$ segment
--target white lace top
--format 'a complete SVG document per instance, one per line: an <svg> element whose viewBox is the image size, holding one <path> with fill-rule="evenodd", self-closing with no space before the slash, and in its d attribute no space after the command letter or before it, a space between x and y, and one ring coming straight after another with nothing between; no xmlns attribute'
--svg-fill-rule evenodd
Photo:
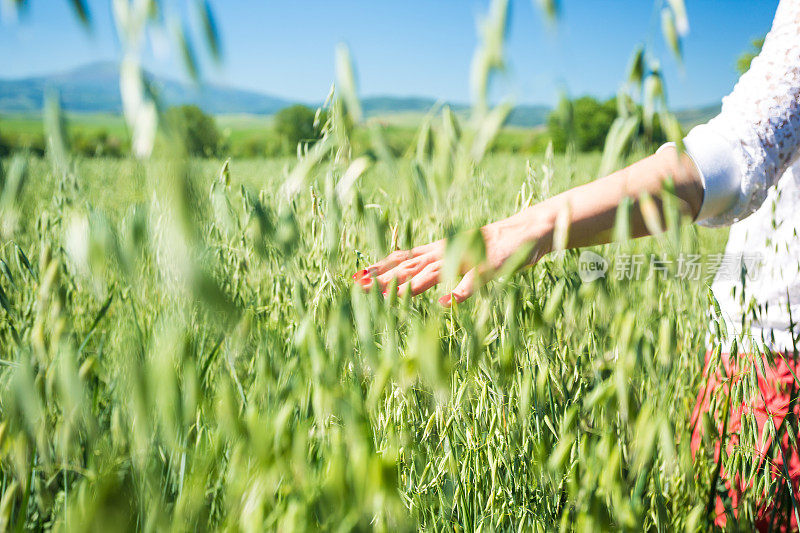
<svg viewBox="0 0 800 533"><path fill-rule="evenodd" d="M739 272L719 270L712 287L729 331L757 341L763 341L778 349L792 350L800 330L794 323L800 321L800 164L794 165L800 146L800 0L781 0L761 53L753 61L749 71L742 76L731 94L723 99L721 113L712 120L691 130L684 140L687 152L695 162L704 180L705 195L698 219L699 224L710 226L732 225L725 256L743 258L747 271L743 282Z"/></svg>

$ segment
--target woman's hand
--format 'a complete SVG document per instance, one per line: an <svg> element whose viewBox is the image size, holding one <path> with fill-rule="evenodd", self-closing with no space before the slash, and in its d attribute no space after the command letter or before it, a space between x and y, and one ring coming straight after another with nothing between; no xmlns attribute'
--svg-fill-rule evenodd
<svg viewBox="0 0 800 533"><path fill-rule="evenodd" d="M446 244L446 240L442 239L426 245L413 248L409 250L395 251L382 260L355 274L352 278L367 291L376 283L384 295L395 279L397 284L397 295L402 296L407 292L414 296L424 292L438 284L444 271ZM438 302L445 307L450 307L453 301L462 302L471 296L482 283L492 278L523 245L531 241L526 231L511 218L488 225L480 229L486 251L485 260L479 264L462 264L460 273L464 275L452 292L441 297ZM535 250L530 252L523 263L531 264L544 254Z"/></svg>

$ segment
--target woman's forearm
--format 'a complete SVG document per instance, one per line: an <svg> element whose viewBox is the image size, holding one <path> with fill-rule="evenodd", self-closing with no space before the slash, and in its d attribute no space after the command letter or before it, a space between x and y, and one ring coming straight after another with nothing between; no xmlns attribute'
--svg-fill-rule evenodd
<svg viewBox="0 0 800 533"><path fill-rule="evenodd" d="M566 247L571 248L603 244L610 241L619 205L627 198L631 198L633 205L630 222L631 236L638 237L651 234L642 214L639 198L646 194L651 195L663 221L663 216L660 198L664 182L671 178L683 212L695 219L703 199L703 185L700 175L691 159L684 154L679 157L676 148L668 147L659 152L617 172L584 185L576 187L528 208L512 216L488 225L483 230L487 237L495 233L501 238L512 236L522 242L536 242L535 256L540 257L552 250L554 234L561 215L563 223L568 223Z"/></svg>
<svg viewBox="0 0 800 533"><path fill-rule="evenodd" d="M699 211L703 198L703 187L700 175L691 159L684 155L679 159L676 149L666 148L658 153L606 177L572 189L524 210L512 216L485 226L481 229L486 247L486 264L464 265L464 276L451 292L438 300L443 306L450 306L453 301L461 302L468 298L481 283L484 275L494 275L522 248L528 255L528 263L533 263L553 249L554 237L561 218L569 237L563 245L567 247L589 246L608 242L615 224L617 208L627 198L634 200L630 223L632 236L643 236L649 233L641 212L639 199L646 193L650 195L661 217L660 197L665 181L671 178L684 212L695 218ZM446 239L440 240L408 250L396 251L352 276L356 282L368 291L376 282L382 291L387 291L393 282L397 284L397 294L419 294L438 284L444 267Z"/></svg>

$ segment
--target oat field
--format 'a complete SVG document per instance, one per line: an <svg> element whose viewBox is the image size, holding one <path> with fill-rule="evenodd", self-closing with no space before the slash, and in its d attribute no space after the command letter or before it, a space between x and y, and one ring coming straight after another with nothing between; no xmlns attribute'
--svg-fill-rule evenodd
<svg viewBox="0 0 800 533"><path fill-rule="evenodd" d="M287 192L304 161L261 160L243 161L24 160L4 160L0 341L1 519L5 528L97 529L114 522L122 529L432 530L675 529L704 527L716 467L711 450L693 460L688 448L689 418L700 383L709 300L706 280L690 283L662 274L630 280L611 275L586 284L579 278L576 251L555 253L534 267L488 284L475 298L448 311L437 305L438 291L409 301L355 290L349 275L392 249L455 234L450 254L470 253L460 233L536 200L541 190L557 191L592 178L600 156L553 156L533 160L493 155L466 169L458 187L437 181L437 153L364 165L333 152L307 168L296 191ZM664 236L595 249L606 258L630 252L667 257L679 250L718 251L725 236L675 223Z"/></svg>

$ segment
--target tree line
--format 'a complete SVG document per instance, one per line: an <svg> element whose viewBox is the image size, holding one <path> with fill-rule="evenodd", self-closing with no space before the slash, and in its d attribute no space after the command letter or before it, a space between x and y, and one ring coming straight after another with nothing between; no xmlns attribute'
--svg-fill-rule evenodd
<svg viewBox="0 0 800 533"><path fill-rule="evenodd" d="M298 144L312 144L321 138L325 115L318 117L313 109L302 105L294 105L281 110L272 118L271 125L261 130L231 137L223 134L215 118L193 104L170 108L165 114L164 129L172 133L171 138L180 139L187 154L196 157L271 157L295 154ZM571 101L564 102L551 112L544 128L526 130L513 128L503 131L494 142L493 150L497 152L533 154L543 152L551 141L556 151L564 151L569 144L577 151L593 151L602 150L605 138L617 113L615 99L600 101L588 95ZM86 157L125 157L129 152L129 141L126 136L110 133L103 129L88 130L77 127L72 129L69 140L71 152ZM42 133L4 131L0 120L0 157L18 151L26 151L35 155L44 155L46 142ZM390 149L398 155L404 153L415 141L415 128L383 124L385 136ZM657 127L654 142L662 140L663 135Z"/></svg>

